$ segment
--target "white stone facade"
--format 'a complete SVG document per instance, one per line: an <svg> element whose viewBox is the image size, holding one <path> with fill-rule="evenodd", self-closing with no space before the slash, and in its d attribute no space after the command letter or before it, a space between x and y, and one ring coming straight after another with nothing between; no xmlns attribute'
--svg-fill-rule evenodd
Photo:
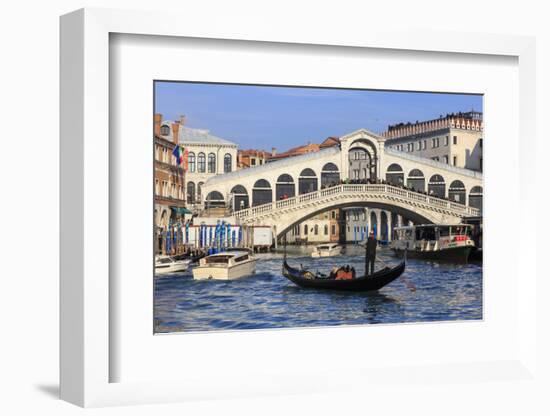
<svg viewBox="0 0 550 416"><path fill-rule="evenodd" d="M191 128L178 123L177 133L178 135L178 143L187 150L187 170L185 174L185 192L188 205L200 204L203 200L205 196L202 189L205 183L211 178L217 175L233 172L237 169L237 144L225 139L212 135L208 130ZM160 129L160 136L173 142L174 122L167 120L162 122Z"/></svg>

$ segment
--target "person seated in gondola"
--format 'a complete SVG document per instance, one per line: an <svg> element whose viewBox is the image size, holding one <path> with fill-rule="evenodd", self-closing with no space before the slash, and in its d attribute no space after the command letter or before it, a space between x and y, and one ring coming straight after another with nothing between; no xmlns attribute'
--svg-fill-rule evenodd
<svg viewBox="0 0 550 416"><path fill-rule="evenodd" d="M329 278L331 279L335 279L337 275L337 273L339 269L335 266L331 269L331 270L329 274Z"/></svg>
<svg viewBox="0 0 550 416"><path fill-rule="evenodd" d="M352 277L352 273L349 267L349 265L346 266L339 269L336 275L336 280L350 280L354 277Z"/></svg>

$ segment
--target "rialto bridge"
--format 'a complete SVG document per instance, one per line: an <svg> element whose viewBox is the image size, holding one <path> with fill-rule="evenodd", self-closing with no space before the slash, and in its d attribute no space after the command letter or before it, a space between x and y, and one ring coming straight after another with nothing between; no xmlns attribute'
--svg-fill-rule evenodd
<svg viewBox="0 0 550 416"><path fill-rule="evenodd" d="M271 225L279 237L295 225L326 210L350 207L364 207L379 208L401 215L417 223L459 223L464 216L480 215L483 190L483 178L481 173L451 166L384 147L385 139L366 130L359 130L340 138L340 145L301 155L213 177L205 183L203 190L205 209L224 207L241 224Z"/></svg>

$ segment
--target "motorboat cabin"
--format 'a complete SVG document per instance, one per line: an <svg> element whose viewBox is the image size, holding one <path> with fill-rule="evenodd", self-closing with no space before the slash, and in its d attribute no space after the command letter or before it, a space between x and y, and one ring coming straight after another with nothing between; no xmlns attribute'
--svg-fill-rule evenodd
<svg viewBox="0 0 550 416"><path fill-rule="evenodd" d="M193 269L193 278L197 280L211 279L222 280L232 280L237 279L254 274L255 270L256 259L251 251L243 249L238 250L224 251L204 257L199 261L199 265Z"/></svg>
<svg viewBox="0 0 550 416"><path fill-rule="evenodd" d="M191 262L191 260L185 259L186 260L177 259L172 256L158 256L155 260L155 275L161 275L178 273L182 273L188 270L189 265Z"/></svg>
<svg viewBox="0 0 550 416"><path fill-rule="evenodd" d="M311 256L315 258L322 257L327 257L340 255L342 251L342 246L334 243L326 243L328 244L323 244L316 246L314 250L311 255Z"/></svg>
<svg viewBox="0 0 550 416"><path fill-rule="evenodd" d="M428 225L417 225L401 227L396 227L393 232L393 239L390 246L397 256L401 256L406 249L407 251L407 256L413 258L417 258L450 261L463 263L467 262L469 254L475 246L474 242L471 237L472 231L472 226L465 224L454 225L446 224L432 224Z"/></svg>

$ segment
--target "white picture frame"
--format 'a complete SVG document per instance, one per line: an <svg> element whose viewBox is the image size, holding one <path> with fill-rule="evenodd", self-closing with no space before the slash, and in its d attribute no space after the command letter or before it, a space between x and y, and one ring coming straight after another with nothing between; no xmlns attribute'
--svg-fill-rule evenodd
<svg viewBox="0 0 550 416"><path fill-rule="evenodd" d="M109 155L110 117L109 36L118 33L140 35L219 39L293 44L417 51L428 51L444 54L504 55L517 58L519 70L519 136L531 146L521 146L519 154L520 227L525 229L524 240L536 241L536 229L528 224L529 206L535 203L533 185L525 174L536 151L535 118L535 43L533 38L499 35L456 33L433 33L403 30L389 26L365 31L343 25L329 32L313 26L306 31L290 28L282 32L278 25L250 23L250 27L239 26L238 30L229 22L206 27L199 20L185 19L186 25L178 24L186 17L175 13L122 11L99 9L83 9L61 17L61 349L61 398L84 407L129 404L169 402L220 397L242 397L271 394L288 394L338 391L362 383L389 382L388 371L395 377L403 377L402 372L413 372L421 382L430 382L437 374L445 373L448 381L480 383L483 379L475 375L481 372L508 380L536 380L536 281L538 276L533 255L525 245L520 245L518 259L527 269L517 293L518 344L515 355L506 360L462 363L442 362L437 366L420 363L413 369L370 368L368 376L361 372L361 367L334 369L330 372L331 379L341 381L327 385L321 382L317 373L290 373L270 374L269 379L235 383L229 388L225 388L234 378L224 373L215 381L195 378L179 381L112 382L111 365L120 358L110 347L111 338L110 313L116 306L110 293L116 291L109 279L113 266L110 256L110 228L113 224L110 202L110 172L113 168ZM289 335L280 332L279 338Z"/></svg>

